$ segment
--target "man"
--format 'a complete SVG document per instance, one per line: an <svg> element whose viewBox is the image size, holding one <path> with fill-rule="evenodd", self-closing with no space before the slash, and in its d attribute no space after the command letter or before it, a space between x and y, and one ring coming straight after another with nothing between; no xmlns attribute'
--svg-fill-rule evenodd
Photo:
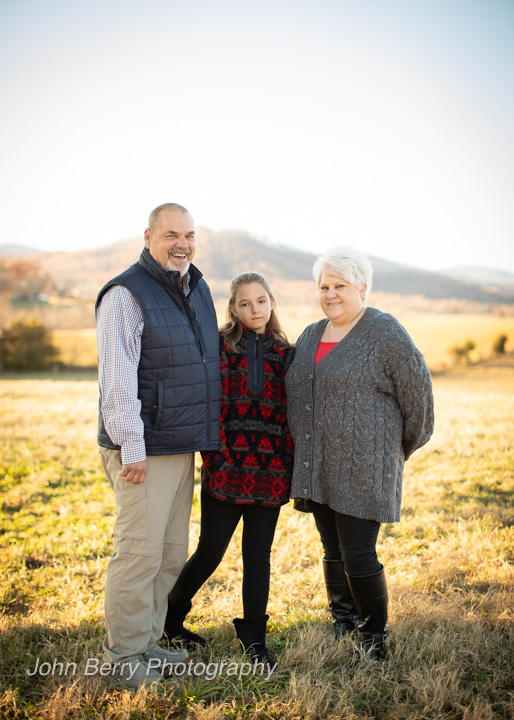
<svg viewBox="0 0 514 720"><path fill-rule="evenodd" d="M218 449L220 389L217 322L210 292L198 269L192 263L195 251L194 220L184 207L169 202L152 211L144 237L145 245L138 262L106 284L99 294L96 305L100 400L98 440L102 465L115 494L117 514L114 530L114 553L106 571L105 610L108 634L104 642L104 659L127 687L149 686L162 677L159 669L184 660L187 652L168 652L155 643L162 637L167 607L167 598L187 558L189 521L193 492L194 451Z"/></svg>

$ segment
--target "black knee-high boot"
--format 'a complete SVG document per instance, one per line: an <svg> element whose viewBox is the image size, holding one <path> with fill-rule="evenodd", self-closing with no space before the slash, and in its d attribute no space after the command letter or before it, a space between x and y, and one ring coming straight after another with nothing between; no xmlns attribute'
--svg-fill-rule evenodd
<svg viewBox="0 0 514 720"><path fill-rule="evenodd" d="M384 659L387 654L386 644L387 634L387 618L388 596L384 568L377 573L365 576L348 576L348 581L359 619L357 629L360 633L362 641L362 652L365 657L376 660Z"/></svg>
<svg viewBox="0 0 514 720"><path fill-rule="evenodd" d="M190 601L187 606L181 610L177 610L170 605L170 596L168 596L168 608L164 628L166 634L170 643L175 644L179 644L189 650L194 650L196 645L205 646L207 641L199 635L185 628L183 624L185 618L190 611L192 606Z"/></svg>
<svg viewBox="0 0 514 720"><path fill-rule="evenodd" d="M325 582L329 607L331 613L335 636L335 640L339 640L343 636L347 634L355 629L359 620L342 561L328 561L324 559L323 566Z"/></svg>

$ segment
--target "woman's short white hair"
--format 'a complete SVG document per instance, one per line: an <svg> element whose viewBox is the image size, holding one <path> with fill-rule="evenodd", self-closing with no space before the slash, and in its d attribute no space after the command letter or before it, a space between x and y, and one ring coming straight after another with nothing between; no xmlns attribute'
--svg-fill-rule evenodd
<svg viewBox="0 0 514 720"><path fill-rule="evenodd" d="M355 247L349 246L344 246L340 247L335 247L328 250L316 259L313 268L313 275L318 287L320 286L321 278L323 273L340 277L356 286L360 290L366 283L366 289L364 299L368 299L367 298L372 286L373 272L372 265L367 255Z"/></svg>

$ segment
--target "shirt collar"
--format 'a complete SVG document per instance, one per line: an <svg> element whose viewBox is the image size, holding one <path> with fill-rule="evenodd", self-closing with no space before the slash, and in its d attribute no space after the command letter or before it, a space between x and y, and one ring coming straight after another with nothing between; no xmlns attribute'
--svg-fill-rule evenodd
<svg viewBox="0 0 514 720"><path fill-rule="evenodd" d="M186 297L189 295L190 291L190 276L189 272L186 272L181 278L181 283L183 292Z"/></svg>

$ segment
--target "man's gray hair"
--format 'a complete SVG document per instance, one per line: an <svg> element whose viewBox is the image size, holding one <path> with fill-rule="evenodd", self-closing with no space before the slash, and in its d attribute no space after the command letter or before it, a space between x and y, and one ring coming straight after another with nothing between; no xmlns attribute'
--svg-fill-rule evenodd
<svg viewBox="0 0 514 720"><path fill-rule="evenodd" d="M153 233L155 227L158 223L160 214L163 211L181 212L185 213L190 214L188 210L184 207L179 204L175 203L164 203L154 209L150 214L148 221L148 227Z"/></svg>
<svg viewBox="0 0 514 720"><path fill-rule="evenodd" d="M343 246L329 249L316 259L313 268L313 273L316 283L319 289L321 278L323 273L340 277L356 286L360 290L366 283L365 300L367 298L372 286L373 274L372 264L367 255L355 247L349 246Z"/></svg>

